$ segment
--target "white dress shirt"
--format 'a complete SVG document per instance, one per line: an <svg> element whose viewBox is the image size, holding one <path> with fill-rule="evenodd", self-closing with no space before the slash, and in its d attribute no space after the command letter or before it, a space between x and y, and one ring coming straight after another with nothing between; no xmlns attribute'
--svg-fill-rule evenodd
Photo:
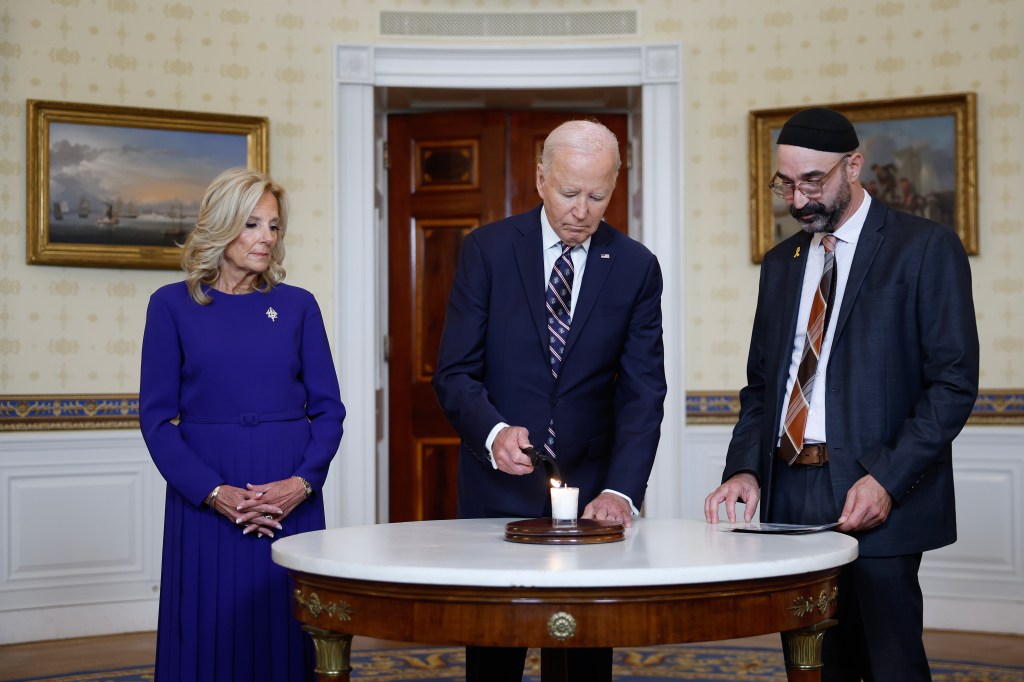
<svg viewBox="0 0 1024 682"><path fill-rule="evenodd" d="M857 244L871 201L870 195L864 191L862 203L853 215L833 233L838 238L835 253L835 265L837 269L837 283L832 312L829 317L829 324L824 336L812 388L804 436L804 443L827 443L825 410L826 374L834 335ZM825 253L822 244L823 233L818 233L813 236L804 273L797 324L795 329L789 373L785 393L787 404L796 378L806 339L807 326L814 297L822 275ZM784 405L779 430L780 438L783 432L787 409Z"/></svg>

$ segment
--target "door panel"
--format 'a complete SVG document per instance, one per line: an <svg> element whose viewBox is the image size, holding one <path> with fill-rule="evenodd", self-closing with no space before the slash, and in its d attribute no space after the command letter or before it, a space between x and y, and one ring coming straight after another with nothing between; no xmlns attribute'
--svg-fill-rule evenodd
<svg viewBox="0 0 1024 682"><path fill-rule="evenodd" d="M504 174L505 118L502 112L481 111L390 116L388 120L389 191L389 479L389 520L398 521L454 517L458 438L446 421L430 385L445 315L445 306L463 237L473 228L499 218L503 214L505 187Z"/></svg>
<svg viewBox="0 0 1024 682"><path fill-rule="evenodd" d="M629 194L627 164L628 137L627 116L623 114L603 114L599 117L588 115L525 110L509 112L509 143L510 167L509 180L511 213L516 214L529 210L540 202L536 187L535 169L540 157L544 140L552 130L566 120L586 118L598 120L612 131L618 139L622 164L616 183L616 188L606 212L605 219L609 224L628 234L628 204Z"/></svg>
<svg viewBox="0 0 1024 682"><path fill-rule="evenodd" d="M445 316L445 310L451 282L454 277L457 261L464 237L472 229L480 225L476 218L465 219L419 220L416 229L416 256L413 269L416 279L417 300L414 308L415 322L416 382L429 383L433 375Z"/></svg>
<svg viewBox="0 0 1024 682"><path fill-rule="evenodd" d="M390 115L388 119L389 403L389 518L391 522L455 517L459 439L443 415L430 384L433 375L445 314L445 308L463 239L472 229L505 217L508 204L514 214L538 205L534 173L541 144L549 131L565 120L581 116L566 113L485 111ZM606 217L614 226L627 229L628 188L623 170ZM626 115L600 117L625 145Z"/></svg>

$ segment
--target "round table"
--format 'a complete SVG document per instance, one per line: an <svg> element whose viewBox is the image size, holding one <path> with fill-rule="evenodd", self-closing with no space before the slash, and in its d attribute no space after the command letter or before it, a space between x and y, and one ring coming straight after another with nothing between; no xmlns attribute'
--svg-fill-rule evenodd
<svg viewBox="0 0 1024 682"><path fill-rule="evenodd" d="M306 533L278 540L272 546L273 561L288 569L294 579L294 614L314 638L318 679L349 681L351 637L355 635L428 644L539 647L542 651L542 680L563 680L566 647L620 647L717 640L782 632L788 677L790 681L820 680L822 634L835 620L838 571L857 556L857 541L834 531L791 536L726 532L733 526L678 519L637 519L620 542L586 545L537 545L504 541L506 519L473 519L402 523L342 528Z"/></svg>

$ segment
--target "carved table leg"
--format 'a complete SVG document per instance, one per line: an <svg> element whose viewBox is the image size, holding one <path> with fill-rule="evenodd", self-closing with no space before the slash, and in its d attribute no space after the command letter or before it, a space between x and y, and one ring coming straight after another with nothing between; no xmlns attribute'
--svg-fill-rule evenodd
<svg viewBox="0 0 1024 682"><path fill-rule="evenodd" d="M352 669L350 663L352 635L333 632L303 624L302 629L311 635L314 646L316 658L316 666L315 671L318 682L349 682Z"/></svg>
<svg viewBox="0 0 1024 682"><path fill-rule="evenodd" d="M822 646L825 630L837 624L836 619L830 619L806 628L782 633L784 655L787 672L787 678L789 682L820 682L822 665Z"/></svg>

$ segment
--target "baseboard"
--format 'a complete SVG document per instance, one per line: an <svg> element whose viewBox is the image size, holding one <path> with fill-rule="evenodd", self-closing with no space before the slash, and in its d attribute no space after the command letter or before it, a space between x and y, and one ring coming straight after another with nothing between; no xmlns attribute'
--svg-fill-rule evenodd
<svg viewBox="0 0 1024 682"><path fill-rule="evenodd" d="M37 641L156 630L158 617L158 599L144 601L44 608L38 608L0 612L0 644L11 644Z"/></svg>
<svg viewBox="0 0 1024 682"><path fill-rule="evenodd" d="M961 599L944 597L926 596L924 607L924 625L926 629L1020 635L1024 634L1024 610L1019 600L1005 601L994 601L975 599Z"/></svg>

